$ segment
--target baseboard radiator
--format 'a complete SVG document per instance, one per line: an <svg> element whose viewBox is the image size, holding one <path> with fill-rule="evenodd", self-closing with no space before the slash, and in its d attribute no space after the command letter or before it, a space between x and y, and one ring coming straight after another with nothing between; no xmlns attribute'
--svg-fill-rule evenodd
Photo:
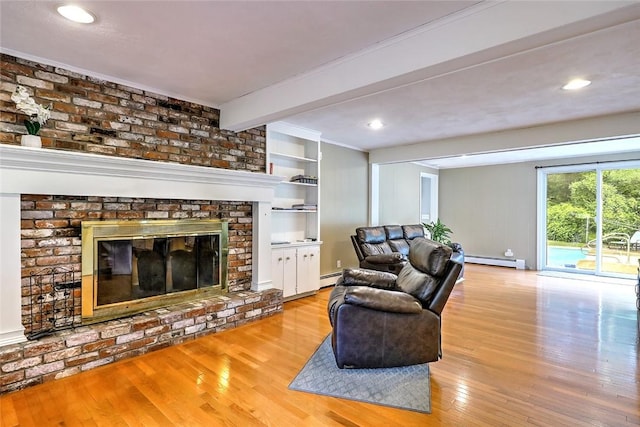
<svg viewBox="0 0 640 427"><path fill-rule="evenodd" d="M322 275L320 277L320 288L331 287L329 286L334 286L337 280L342 274L342 272L335 272L330 274Z"/></svg>
<svg viewBox="0 0 640 427"><path fill-rule="evenodd" d="M482 265L497 266L514 268L520 270L525 270L525 261L521 259L515 259L501 258L465 255L465 263L482 264Z"/></svg>

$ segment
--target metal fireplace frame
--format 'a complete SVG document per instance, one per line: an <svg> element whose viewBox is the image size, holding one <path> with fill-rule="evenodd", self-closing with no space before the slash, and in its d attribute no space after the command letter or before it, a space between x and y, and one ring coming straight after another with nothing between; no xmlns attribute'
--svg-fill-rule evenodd
<svg viewBox="0 0 640 427"><path fill-rule="evenodd" d="M82 282L82 323L88 324L126 316L149 310L209 296L222 294L228 291L228 224L227 220L211 219L180 219L176 220L126 220L82 221L82 257L81 262ZM184 236L202 236L218 234L220 238L220 251L219 255L220 275L219 284L196 289L186 290L102 305L98 305L98 242L110 239L133 239L166 238Z"/></svg>

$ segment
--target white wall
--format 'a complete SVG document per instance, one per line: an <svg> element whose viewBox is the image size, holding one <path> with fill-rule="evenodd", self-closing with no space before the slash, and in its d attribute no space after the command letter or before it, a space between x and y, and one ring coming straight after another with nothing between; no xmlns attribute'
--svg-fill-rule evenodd
<svg viewBox="0 0 640 427"><path fill-rule="evenodd" d="M411 163L392 164L380 165L379 170L379 224L420 224L420 174L425 173L438 174L437 170L424 167Z"/></svg>

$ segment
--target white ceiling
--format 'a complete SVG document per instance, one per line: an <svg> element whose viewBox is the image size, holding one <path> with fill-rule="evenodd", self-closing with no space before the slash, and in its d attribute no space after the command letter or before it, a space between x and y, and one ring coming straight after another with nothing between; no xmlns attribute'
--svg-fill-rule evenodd
<svg viewBox="0 0 640 427"><path fill-rule="evenodd" d="M640 3L636 1L143 1L78 1L97 16L97 23L87 26L68 22L55 13L56 1L0 1L0 48L4 52L188 100L221 108L221 126L235 130L281 120L322 132L324 140L368 151L375 149L626 112L640 111ZM594 84L579 92L564 92L559 87L573 76L591 79ZM382 131L372 132L365 123L379 117L387 125ZM431 160L432 166L449 167L464 165L458 160ZM527 160L566 154L531 151ZM638 138L630 139L634 150L640 150ZM592 144L583 146L580 154L587 155Z"/></svg>

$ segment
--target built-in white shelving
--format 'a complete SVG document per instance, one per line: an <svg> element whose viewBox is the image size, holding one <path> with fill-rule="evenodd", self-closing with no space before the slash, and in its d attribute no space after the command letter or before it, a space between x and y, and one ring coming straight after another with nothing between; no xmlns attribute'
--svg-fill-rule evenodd
<svg viewBox="0 0 640 427"><path fill-rule="evenodd" d="M267 172L283 179L276 188L272 208L272 270L274 286L283 289L285 299L308 294L319 290L320 201L320 163L321 159L320 144L320 133L281 122L277 122L267 125Z"/></svg>

